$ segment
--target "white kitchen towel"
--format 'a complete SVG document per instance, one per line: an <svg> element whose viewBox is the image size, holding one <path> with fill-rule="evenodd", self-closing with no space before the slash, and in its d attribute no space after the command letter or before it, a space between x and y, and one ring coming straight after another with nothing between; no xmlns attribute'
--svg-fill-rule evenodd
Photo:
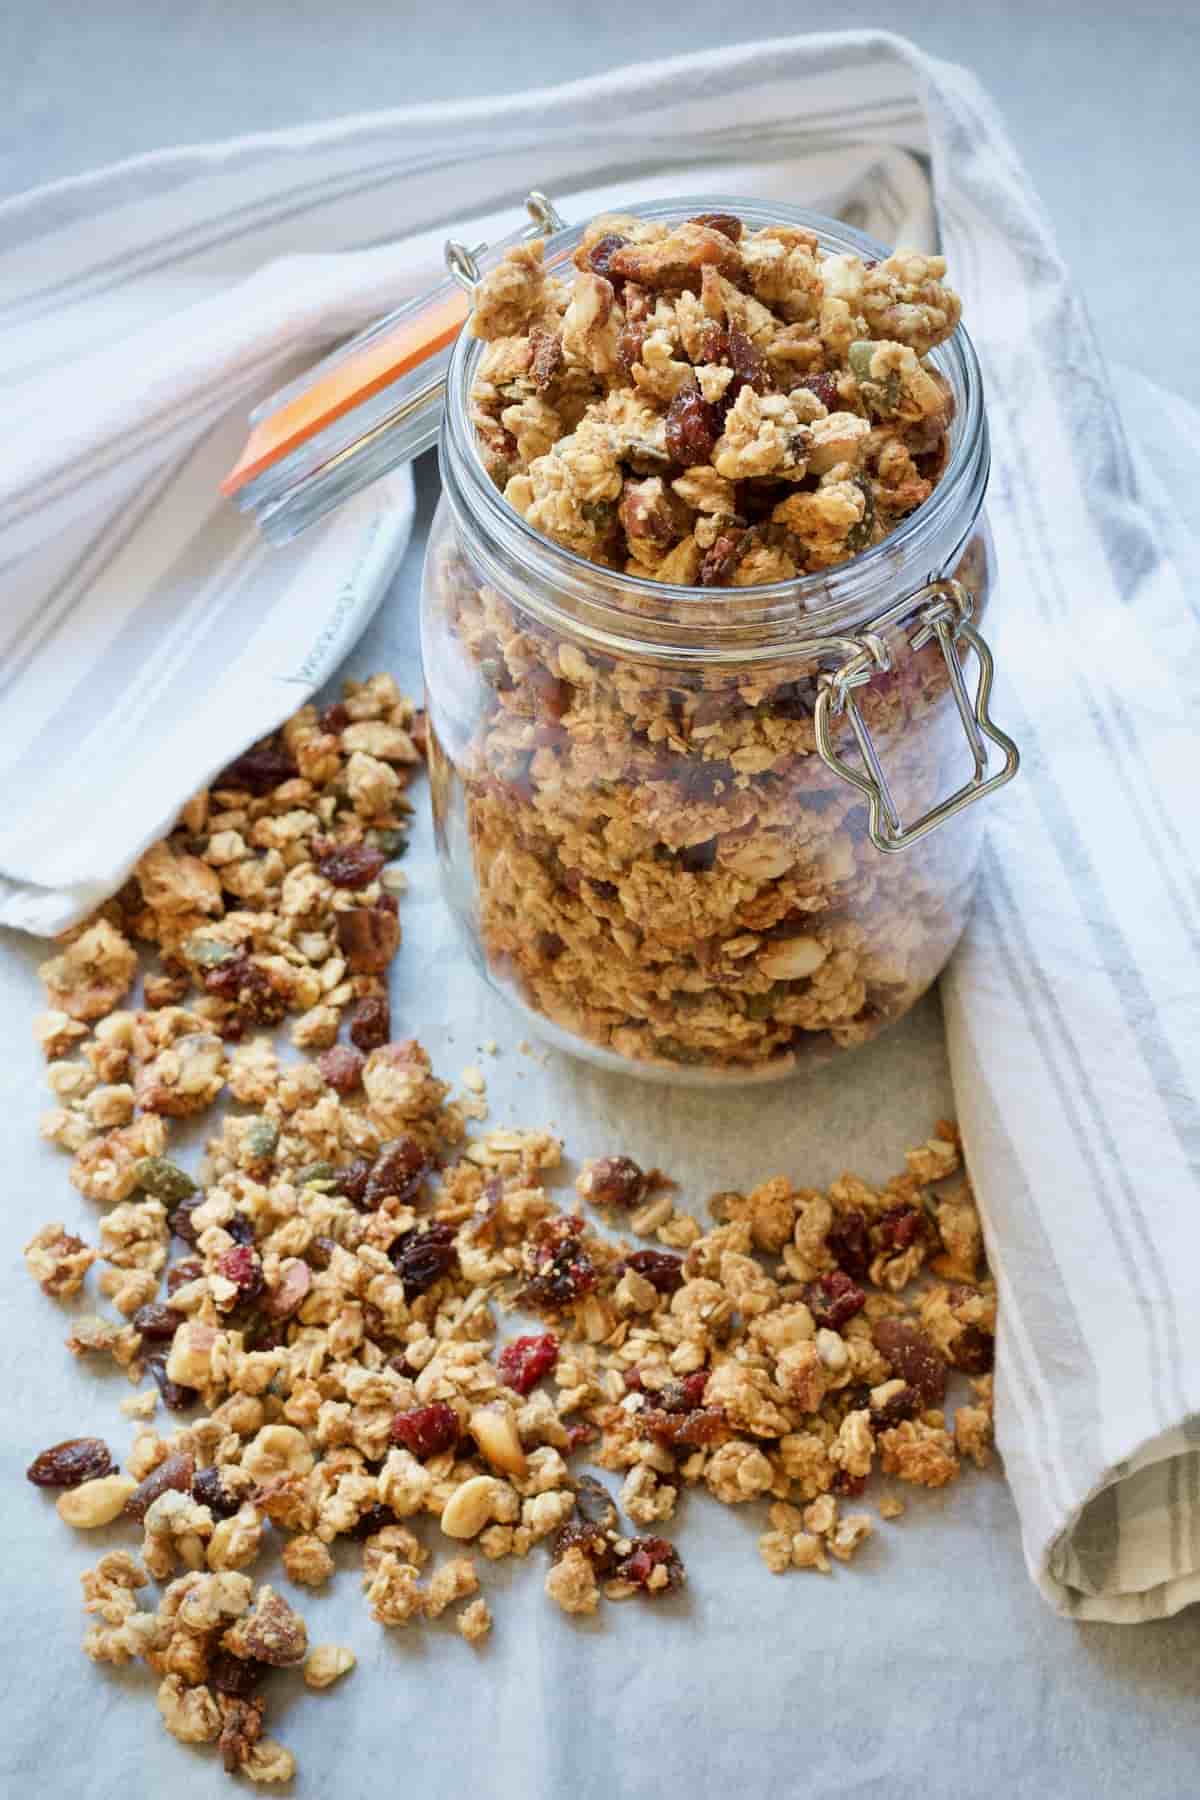
<svg viewBox="0 0 1200 1800"><path fill-rule="evenodd" d="M1005 129L972 77L882 33L848 33L731 47L502 100L432 105L149 157L41 191L0 210L0 370L9 398L0 469L0 558L8 577L0 637L0 920L43 931L63 927L114 886L188 793L323 678L379 594L406 533L406 483L377 488L285 552L264 553L212 493L251 402L322 345L419 290L436 275L444 230L500 236L530 185L548 188L572 218L626 196L717 190L800 201L842 215L886 241L926 243L938 229L986 373L995 463L989 507L1003 580L988 620L1002 675L997 715L1022 743L1025 772L989 809L991 824L980 906L943 989L957 1098L1003 1300L997 1371L998 1430L1033 1576L1053 1606L1082 1618L1155 1618L1200 1596L1200 1109L1200 891L1190 721L1200 646L1184 536L1152 471L1140 486L1088 323Z"/></svg>

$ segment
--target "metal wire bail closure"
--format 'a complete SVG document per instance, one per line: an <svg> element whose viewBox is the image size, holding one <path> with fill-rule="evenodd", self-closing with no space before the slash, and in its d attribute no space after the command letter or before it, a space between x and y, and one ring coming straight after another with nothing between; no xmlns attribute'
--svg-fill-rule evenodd
<svg viewBox="0 0 1200 1800"><path fill-rule="evenodd" d="M936 638L942 650L955 703L973 759L974 773L966 783L907 827L902 822L874 744L857 702L856 691L892 665L887 645L879 630L864 632L850 640L854 652L837 671L821 675L814 716L815 745L825 765L867 797L869 808L868 834L875 848L886 855L905 850L976 801L1009 782L1018 771L1020 758L1016 744L990 719L989 706L995 666L989 647L970 622L975 607L972 595L959 581L948 579L930 584L924 591L932 600L919 614L919 624L908 644L915 653ZM830 721L845 714L863 760L862 770L846 762L834 749ZM957 646L961 640L974 652L980 666L974 699L969 695ZM989 742L1004 752L1003 766L989 775ZM911 597L874 624L878 627L891 622L896 611L912 612Z"/></svg>

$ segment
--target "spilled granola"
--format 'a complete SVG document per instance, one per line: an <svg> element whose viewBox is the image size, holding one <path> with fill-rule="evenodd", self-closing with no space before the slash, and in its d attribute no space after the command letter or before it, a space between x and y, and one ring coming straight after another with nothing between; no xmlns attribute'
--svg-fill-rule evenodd
<svg viewBox="0 0 1200 1800"><path fill-rule="evenodd" d="M303 1618L285 1595L248 1573L274 1540L290 1583L318 1590L333 1577L336 1541L360 1543L364 1610L382 1627L403 1630L447 1616L468 1645L482 1644L493 1622L479 1579L488 1562L547 1551L546 1594L567 1613L593 1614L609 1601L665 1598L685 1580L679 1548L664 1534L689 1487L767 1517L759 1548L770 1570L828 1569L854 1556L875 1527L858 1503L876 1473L935 1487L990 1459L994 1296L954 1127L944 1123L883 1189L846 1175L822 1193L782 1177L713 1197L707 1228L676 1203L674 1184L619 1151L583 1165L567 1206L549 1191L564 1173L563 1146L545 1129L469 1130L470 1117L415 1040L327 1045L314 1057L286 1060L238 995L208 990L191 940L240 944L248 966L303 970L341 961L338 914L378 904L378 887L309 889L319 862L398 825L367 821L342 797L345 755L324 745L320 775L290 775L234 806L219 787L103 917L81 929L46 969L56 1012L38 1023L60 1104L50 1136L73 1152L75 1186L102 1207L94 1248L56 1223L34 1237L29 1268L52 1299L74 1294L93 1268L115 1312L76 1319L67 1344L80 1358L111 1357L138 1388L139 1414L180 1414L141 1425L122 1459L95 1437L50 1447L29 1470L77 1530L124 1521L140 1546L110 1551L83 1577L89 1658L150 1667L165 1728L183 1742L216 1744L226 1769L264 1784L290 1779L295 1759L264 1731L269 1687L289 1667L320 1690L353 1669L352 1648L310 1644ZM212 869L195 819L242 810L240 832L302 809L320 820L322 844L294 836L285 878L262 891L253 923L185 864L183 885L208 897L199 917L164 873L185 857ZM159 1061L169 1048L206 1034L218 1048L196 1093L234 1103L213 1118L196 1179L171 1152L188 1113L158 1103L181 1085ZM91 1082L131 1086L134 1104L118 1123L96 1128ZM322 989L334 1009L386 998L380 970L362 990L340 972ZM338 738L307 707L282 737L297 760L311 737ZM134 1000L135 936L158 950L163 972L141 957L145 1005ZM946 1415L947 1382L957 1369L973 1377L971 1401ZM314 896L295 928L281 906L288 881ZM195 1029L174 1031L187 978L197 988ZM583 1208L635 1234L631 1243L587 1224ZM405 704L369 683L372 703L401 718ZM613 1490L579 1467L585 1460L614 1478ZM288 990L293 1011L309 1012L306 991ZM895 1494L882 1494L879 1517L896 1516Z"/></svg>

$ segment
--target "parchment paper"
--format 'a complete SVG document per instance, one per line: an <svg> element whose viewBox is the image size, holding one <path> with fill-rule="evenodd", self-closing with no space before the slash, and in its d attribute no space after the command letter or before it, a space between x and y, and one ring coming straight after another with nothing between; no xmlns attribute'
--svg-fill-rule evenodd
<svg viewBox="0 0 1200 1800"><path fill-rule="evenodd" d="M268 1728L298 1755L297 1795L501 1796L506 1800L782 1793L822 1800L990 1795L1089 1800L1135 1792L1162 1800L1194 1792L1200 1732L1195 1705L1200 1622L1194 1612L1136 1630L1067 1624L1050 1615L1027 1579L1003 1473L993 1469L931 1496L914 1490L905 1518L884 1525L848 1569L772 1577L754 1547L765 1508L726 1509L697 1492L685 1496L671 1525L690 1574L685 1593L660 1603L604 1606L594 1620L568 1620L542 1594L547 1552L499 1565L478 1562L496 1626L482 1651L464 1644L450 1621L388 1632L370 1620L357 1582L358 1549L339 1550L339 1575L318 1595L284 1586L308 1619L311 1641L350 1644L360 1665L329 1693L310 1693L294 1673L272 1679ZM64 1437L97 1432L122 1455L136 1428L117 1412L129 1384L67 1355L64 1308L44 1298L22 1269L20 1247L41 1223L62 1217L95 1242L95 1210L68 1185L65 1158L36 1139L36 1117L48 1100L29 1022L43 1001L34 972L41 948L10 934L0 972L0 1137L6 1193L0 1494L5 1632L0 1669L0 1794L114 1800L120 1795L207 1796L230 1791L214 1752L178 1746L160 1725L149 1671L94 1668L82 1657L79 1576L109 1545L135 1546L129 1528L73 1534L22 1475L35 1452ZM935 996L877 1044L794 1083L724 1094L650 1087L547 1052L521 1054L525 1030L466 964L440 906L422 790L401 914L405 940L391 977L396 1033L419 1035L447 1080L473 1062L487 1075L490 1124L548 1125L564 1137L571 1160L621 1149L676 1176L684 1202L701 1212L709 1193L779 1172L819 1185L846 1167L881 1180L953 1105ZM416 607L421 551L437 489L431 457L418 469L419 529L394 591L346 672L391 668L404 686L418 682ZM278 1558L263 1557L255 1578L275 1579Z"/></svg>

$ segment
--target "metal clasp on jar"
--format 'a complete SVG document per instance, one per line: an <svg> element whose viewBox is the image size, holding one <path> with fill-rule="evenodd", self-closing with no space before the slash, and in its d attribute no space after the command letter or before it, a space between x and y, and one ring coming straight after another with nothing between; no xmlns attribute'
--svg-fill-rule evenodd
<svg viewBox="0 0 1200 1800"><path fill-rule="evenodd" d="M1017 773L1020 757L1016 744L990 719L989 702L994 674L994 660L987 644L970 622L975 605L971 593L957 580L947 579L929 584L920 596L911 596L874 622L873 628L848 641L853 652L837 671L821 675L814 717L815 742L821 758L830 769L865 795L869 804L868 834L875 848L888 855L906 849L976 801L1007 783ZM974 763L974 773L958 790L910 824L904 825L855 693L893 665L882 630L900 615L909 616L926 596L930 602L917 613L917 627L907 642L914 653L936 639L941 649L956 706ZM852 767L834 748L831 721L845 715L862 757L863 768ZM958 651L960 641L975 653L980 668L974 696L969 693ZM1003 766L989 774L989 743L1003 751Z"/></svg>

